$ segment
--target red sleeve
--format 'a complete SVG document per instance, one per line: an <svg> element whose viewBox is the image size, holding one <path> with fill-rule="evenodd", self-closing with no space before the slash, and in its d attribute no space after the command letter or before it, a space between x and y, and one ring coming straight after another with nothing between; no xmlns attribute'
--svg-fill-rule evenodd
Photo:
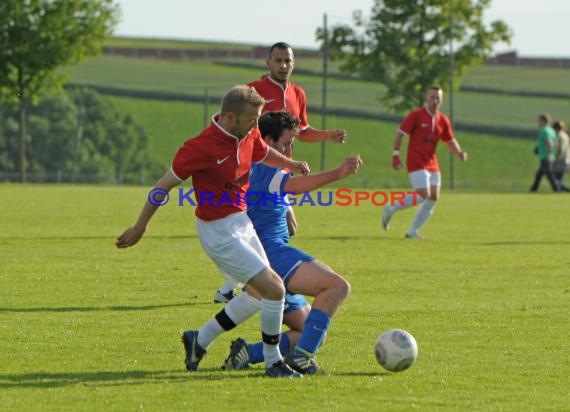
<svg viewBox="0 0 570 412"><path fill-rule="evenodd" d="M252 161L257 163L263 161L266 157L269 151L269 147L266 143L261 137L261 135L258 129L255 129L253 133L254 133L253 138Z"/></svg>
<svg viewBox="0 0 570 412"><path fill-rule="evenodd" d="M400 130L401 130L408 135L412 133L416 119L416 115L417 111L414 111L409 113L407 117L403 120L400 126Z"/></svg>
<svg viewBox="0 0 570 412"><path fill-rule="evenodd" d="M300 128L303 129L309 126L309 124L307 112L307 105L306 96L305 92L301 89L300 88L299 99L299 110Z"/></svg>
<svg viewBox="0 0 570 412"><path fill-rule="evenodd" d="M190 139L184 143L184 145L179 149L174 158L172 165L172 171L179 179L183 180L187 179L198 171L204 168L208 161L209 157L203 150L200 150L198 145L193 141L196 139Z"/></svg>

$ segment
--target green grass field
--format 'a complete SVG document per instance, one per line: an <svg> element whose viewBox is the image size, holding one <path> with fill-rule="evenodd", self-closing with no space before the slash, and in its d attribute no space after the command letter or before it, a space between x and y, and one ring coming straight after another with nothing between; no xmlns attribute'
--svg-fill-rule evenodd
<svg viewBox="0 0 570 412"><path fill-rule="evenodd" d="M47 411L224 410L247 411L255 410L454 411L567 411L570 400L568 389L568 338L570 283L568 276L568 197L554 194L496 194L444 192L434 215L424 230L427 241L407 241L402 236L415 213L409 209L394 218L391 231L383 232L379 225L380 210L367 203L359 207L298 207L299 232L294 244L321 258L352 282L352 294L335 319L317 360L332 374L291 381L265 379L261 366L245 372L226 372L219 370L231 340L238 336L255 341L259 336L258 318L217 339L196 374L185 372L179 330L198 327L221 308L210 301L222 279L200 248L195 231L193 209L170 204L159 211L140 244L128 250L115 250L114 238L135 220L150 187L0 185L1 210L0 217L0 353L0 409L8 411ZM396 374L384 372L374 359L373 344L380 332L395 327L407 329L418 339L419 358L410 370Z"/></svg>

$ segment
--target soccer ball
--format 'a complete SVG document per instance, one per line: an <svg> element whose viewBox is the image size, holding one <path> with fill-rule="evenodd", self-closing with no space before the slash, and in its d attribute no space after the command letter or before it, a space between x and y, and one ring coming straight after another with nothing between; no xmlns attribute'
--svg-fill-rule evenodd
<svg viewBox="0 0 570 412"><path fill-rule="evenodd" d="M375 355L378 362L382 367L389 371L396 372L402 371L407 369L413 364L417 357L418 349L415 338L407 331L400 329L391 329L381 334L375 344Z"/></svg>

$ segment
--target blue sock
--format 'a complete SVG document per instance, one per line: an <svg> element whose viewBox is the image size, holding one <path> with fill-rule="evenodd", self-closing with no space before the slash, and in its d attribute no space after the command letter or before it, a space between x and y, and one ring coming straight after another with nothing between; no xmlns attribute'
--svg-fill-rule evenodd
<svg viewBox="0 0 570 412"><path fill-rule="evenodd" d="M257 343L248 345L248 351L250 360L249 360L251 364L260 363L264 361L263 350L263 342L259 342ZM290 341L288 336L286 333L282 333L280 336L279 348L282 355L285 356L289 353L289 349Z"/></svg>
<svg viewBox="0 0 570 412"><path fill-rule="evenodd" d="M322 343L325 337L331 321L330 316L318 309L312 308L305 321L304 325L304 329L298 342L296 347L311 354L314 354Z"/></svg>

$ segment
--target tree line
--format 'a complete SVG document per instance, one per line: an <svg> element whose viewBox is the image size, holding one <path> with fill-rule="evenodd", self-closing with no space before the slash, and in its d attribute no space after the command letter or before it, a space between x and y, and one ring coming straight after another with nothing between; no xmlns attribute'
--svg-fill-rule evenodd
<svg viewBox="0 0 570 412"><path fill-rule="evenodd" d="M110 99L93 90L78 87L69 89L64 92L46 94L37 105L30 105L26 110L27 116L26 137L28 145L27 156L27 172L43 174L56 171L68 176L67 181L75 182L80 175L105 175L108 182L127 183L140 183L144 176L160 174L163 168L149 157L149 137L143 128L129 115L123 115L117 112ZM2 107L0 111L0 170L7 171L17 170L19 125L18 118L18 107Z"/></svg>

